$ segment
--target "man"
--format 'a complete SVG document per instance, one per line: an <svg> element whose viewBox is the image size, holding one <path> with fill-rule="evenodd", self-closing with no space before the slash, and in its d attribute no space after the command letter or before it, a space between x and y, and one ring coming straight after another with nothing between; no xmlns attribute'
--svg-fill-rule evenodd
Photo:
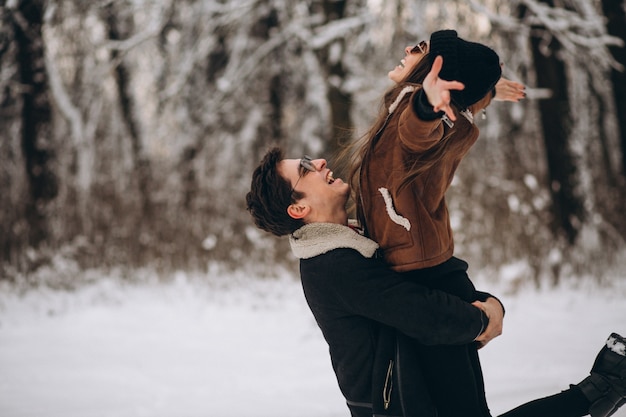
<svg viewBox="0 0 626 417"><path fill-rule="evenodd" d="M353 416L436 416L428 392L428 381L424 379L414 347L416 343L423 345L449 345L476 342L484 345L501 333L504 310L499 301L486 293L476 292L477 301L471 304L445 293L428 289L393 272L376 256L377 244L349 227L346 207L350 187L340 179L334 179L324 159L285 159L282 150L275 148L268 152L254 173L250 191L247 196L247 206L258 227L278 236L289 235L293 252L299 259L302 284L308 304L329 346L332 364L341 390ZM614 333L611 340L620 348L610 349L605 346L598 356L591 375L578 385L557 395L522 406L506 414L515 417L538 415L557 409L565 416L586 415L591 409L592 417L607 417L623 403L626 392L626 363L623 350L625 339Z"/></svg>

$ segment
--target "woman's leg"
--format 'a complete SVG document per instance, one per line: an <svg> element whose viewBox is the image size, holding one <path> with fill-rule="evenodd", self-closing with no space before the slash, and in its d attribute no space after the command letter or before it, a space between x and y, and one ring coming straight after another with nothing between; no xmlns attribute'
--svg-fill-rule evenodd
<svg viewBox="0 0 626 417"><path fill-rule="evenodd" d="M558 394L529 402L503 414L499 417L579 417L587 415L589 412L590 403L580 390L576 386L572 386L571 388Z"/></svg>
<svg viewBox="0 0 626 417"><path fill-rule="evenodd" d="M616 333L612 333L600 351L595 360L589 376L576 385L572 385L569 390L552 396L530 402L504 414L500 417L579 417L589 414L593 417L609 417L626 403L626 339Z"/></svg>
<svg viewBox="0 0 626 417"><path fill-rule="evenodd" d="M416 350L419 362L424 374L424 379L437 410L438 417L490 417L485 394L484 381L476 344L424 346L416 343ZM468 302L475 301L475 288L466 272L467 264L456 259L452 259L446 264L441 265L435 274L433 269L406 272L407 276L430 288L441 290L447 293L455 295ZM462 267L453 266L460 262Z"/></svg>
<svg viewBox="0 0 626 417"><path fill-rule="evenodd" d="M437 409L438 417L490 417L485 397L484 381L475 345L449 346L427 346L417 345L418 356L424 375L425 382L429 389L433 401Z"/></svg>

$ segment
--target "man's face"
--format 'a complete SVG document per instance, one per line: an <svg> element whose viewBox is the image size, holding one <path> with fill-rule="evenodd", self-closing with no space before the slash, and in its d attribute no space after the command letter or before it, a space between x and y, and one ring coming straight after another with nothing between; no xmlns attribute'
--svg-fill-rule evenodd
<svg viewBox="0 0 626 417"><path fill-rule="evenodd" d="M318 159L312 160L310 166L316 170L314 171L309 170L301 166L301 159L284 159L279 163L277 168L280 175L289 181L295 191L305 194L301 201L311 206L312 210L320 214L328 212L332 214L336 210L345 210L345 204L349 195L349 185L344 182L340 179L334 179L332 171L327 168L326 160L322 159Z"/></svg>

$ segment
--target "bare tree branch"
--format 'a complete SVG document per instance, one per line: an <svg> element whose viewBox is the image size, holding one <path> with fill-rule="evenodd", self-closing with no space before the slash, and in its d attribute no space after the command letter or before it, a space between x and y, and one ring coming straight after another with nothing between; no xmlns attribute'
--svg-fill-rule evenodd
<svg viewBox="0 0 626 417"><path fill-rule="evenodd" d="M615 60L609 50L607 46L623 46L622 40L607 34L603 19L596 12L582 6L587 15L581 16L576 10L581 8L578 0L567 2L574 6L574 10L552 7L534 0L521 0L520 3L527 7L533 14L525 19L525 23L532 26L537 25L545 27L551 35L555 36L567 51L574 56L580 56L581 49L592 55L595 62L606 67L622 71L624 67Z"/></svg>

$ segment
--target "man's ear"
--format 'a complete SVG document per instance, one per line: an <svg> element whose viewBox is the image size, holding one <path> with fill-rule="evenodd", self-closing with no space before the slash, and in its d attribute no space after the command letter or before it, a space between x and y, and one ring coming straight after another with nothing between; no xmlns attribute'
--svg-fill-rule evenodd
<svg viewBox="0 0 626 417"><path fill-rule="evenodd" d="M295 219L301 219L308 215L311 209L308 205L301 204L297 203L295 203L288 206L287 211L290 217L294 218Z"/></svg>

